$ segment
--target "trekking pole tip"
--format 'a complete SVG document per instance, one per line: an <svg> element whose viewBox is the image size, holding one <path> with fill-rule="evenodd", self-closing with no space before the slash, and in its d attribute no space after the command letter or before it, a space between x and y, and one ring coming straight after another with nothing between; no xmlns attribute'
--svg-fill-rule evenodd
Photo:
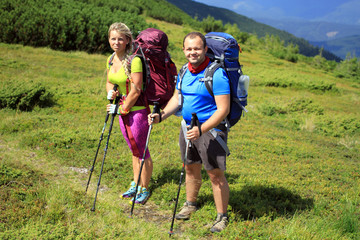
<svg viewBox="0 0 360 240"><path fill-rule="evenodd" d="M174 233L173 231L170 231L168 232L169 236L170 237L175 234Z"/></svg>

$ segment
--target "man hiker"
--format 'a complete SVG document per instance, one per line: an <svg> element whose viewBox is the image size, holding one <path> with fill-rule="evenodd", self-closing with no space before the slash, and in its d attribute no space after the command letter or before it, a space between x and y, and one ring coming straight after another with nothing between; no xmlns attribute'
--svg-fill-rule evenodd
<svg viewBox="0 0 360 240"><path fill-rule="evenodd" d="M202 80L206 68L210 63L210 59L205 55L207 51L206 40L203 34L196 32L191 32L184 37L183 44L183 51L188 61L187 71L182 76L178 76L177 86L173 96L160 114L149 114L149 124L154 123L158 123L175 113L181 108L183 120L183 126L180 132L179 141L182 157L184 157L187 144L185 138L192 142L188 150L187 159L185 159L186 183L186 201L180 212L174 217L179 220L185 220L189 219L191 214L197 210L197 197L202 183L201 174L202 164L207 172L211 181L214 200L216 206L217 214L216 220L210 230L212 232L219 232L223 230L228 223L227 208L229 200L229 186L224 173L226 166L226 153L222 146L215 138L216 135L220 136L226 144L227 138L227 129L224 124L223 121L230 111L230 91L229 80L225 72L222 68L217 69L213 76L213 89L214 97L210 95ZM200 125L188 130L190 124L192 113L196 113L199 120Z"/></svg>

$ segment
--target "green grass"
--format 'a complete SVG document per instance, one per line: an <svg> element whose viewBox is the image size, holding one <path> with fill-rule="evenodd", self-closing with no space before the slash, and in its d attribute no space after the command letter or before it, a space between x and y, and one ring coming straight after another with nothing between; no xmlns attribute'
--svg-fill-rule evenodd
<svg viewBox="0 0 360 240"><path fill-rule="evenodd" d="M29 90L41 85L48 94L49 106L36 103L26 111L10 106L0 109L0 239L167 239L182 165L178 144L180 118L172 117L153 128L149 147L154 161L154 171L151 183L152 196L147 204L134 209L134 218L128 218L131 205L119 199L119 193L127 189L132 174L130 152L122 136L116 121L111 135L95 211L91 211L103 154L103 146L100 150L88 192L84 192L106 114L105 83L104 73L106 56L88 54L80 52L58 52L43 48L34 48L17 45L0 44L0 62L1 96L15 96L16 86ZM251 78L248 112L241 121L230 130L228 143L232 154L228 157L226 174L231 192L229 210L231 223L222 234L210 234L208 230L215 217L215 207L213 202L210 182L204 171L203 185L199 195L200 208L188 222L174 222L175 239L360 239L360 146L359 85L351 79L337 78L333 75L313 68L300 60L296 63L279 60L250 44L241 47L246 50L240 57L245 71ZM172 46L170 50L178 68L186 61L181 54L181 39L189 29L178 26L156 22L159 27L168 33ZM180 198L180 204L184 203L185 197L183 185Z"/></svg>

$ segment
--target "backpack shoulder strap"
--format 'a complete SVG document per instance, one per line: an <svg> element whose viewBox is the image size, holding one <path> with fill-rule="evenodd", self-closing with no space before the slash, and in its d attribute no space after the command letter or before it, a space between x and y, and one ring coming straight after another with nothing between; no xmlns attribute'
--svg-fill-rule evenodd
<svg viewBox="0 0 360 240"><path fill-rule="evenodd" d="M214 97L213 88L213 76L216 70L221 67L221 63L217 62L212 62L205 70L204 74L204 78L203 78L199 80L204 82L207 89L211 96Z"/></svg>
<svg viewBox="0 0 360 240"><path fill-rule="evenodd" d="M115 55L115 51L110 57L108 63L108 69L110 69L110 68L113 64L113 59Z"/></svg>
<svg viewBox="0 0 360 240"><path fill-rule="evenodd" d="M179 71L179 75L178 73L179 78L178 85L177 84L178 90L178 104L179 108L182 108L183 100L183 96L181 92L181 84L184 76L188 68L188 63L186 63L186 65L185 63Z"/></svg>
<svg viewBox="0 0 360 240"><path fill-rule="evenodd" d="M181 90L181 84L183 77L185 74L188 68L188 63L186 63L186 65L185 63L179 71L179 75L178 73L179 76L178 89Z"/></svg>
<svg viewBox="0 0 360 240"><path fill-rule="evenodd" d="M203 79L200 79L200 81L204 81L205 86L212 97L215 98L213 91L213 77L216 70L223 66L224 65L220 62L217 61L213 62L205 69L205 70ZM226 117L222 123L224 123L228 131L230 130L229 126L231 125ZM219 144L223 145L222 143ZM227 149L226 152L228 153Z"/></svg>

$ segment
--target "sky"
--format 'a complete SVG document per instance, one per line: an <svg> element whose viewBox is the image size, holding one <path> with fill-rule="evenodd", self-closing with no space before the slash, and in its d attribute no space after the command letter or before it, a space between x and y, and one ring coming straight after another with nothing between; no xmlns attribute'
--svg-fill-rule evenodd
<svg viewBox="0 0 360 240"><path fill-rule="evenodd" d="M341 23L360 25L360 0L194 0L194 1L213 6L227 8L242 15L255 19L258 18L283 19L288 18L315 21L323 21Z"/></svg>

